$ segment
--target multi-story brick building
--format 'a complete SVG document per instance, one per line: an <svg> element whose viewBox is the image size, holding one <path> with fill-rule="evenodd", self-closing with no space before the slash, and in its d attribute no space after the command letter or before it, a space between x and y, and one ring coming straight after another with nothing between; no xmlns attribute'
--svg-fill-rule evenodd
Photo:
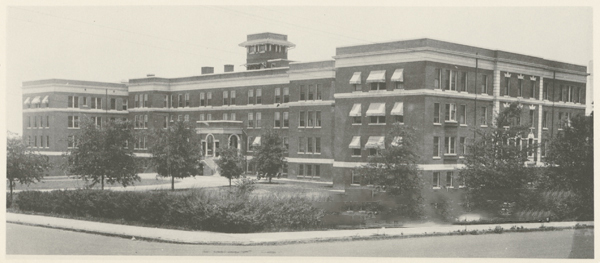
<svg viewBox="0 0 600 263"><path fill-rule="evenodd" d="M224 73L214 74L212 67L203 67L201 75L181 78L162 78L149 75L145 78L131 79L126 83L107 83L65 80L47 80L24 82L24 137L32 147L59 160L59 155L72 145L69 139L82 117L92 117L99 123L112 118L127 118L134 122L137 130L167 127L171 120L179 119L196 123L208 167L204 173L210 175L217 149L229 145L240 149L250 157L254 145L259 144L262 128L271 127L280 132L289 151L287 155L288 167L284 172L289 178L314 179L333 182L336 189L364 183L352 173L354 168L367 162L368 157L393 139L384 137L394 123L414 127L418 132L420 165L428 194L434 194L440 191L458 193L463 185L455 179L465 153L465 144L473 138L473 129L491 127L496 114L513 102L518 102L524 110L519 122L531 124L530 134L520 141L524 144L539 143L543 146L530 155L530 165L543 164L546 140L567 124L572 116L584 113L586 106L586 67L529 56L428 39L422 39L343 47L338 48L333 60L310 62L292 62L287 59L287 52L295 45L287 40L287 36L273 33L249 34L247 41L240 44L247 50L247 70L234 73L232 65L225 65ZM139 157L149 157L146 148L150 142L141 137L134 147ZM51 174L63 174L58 169Z"/></svg>

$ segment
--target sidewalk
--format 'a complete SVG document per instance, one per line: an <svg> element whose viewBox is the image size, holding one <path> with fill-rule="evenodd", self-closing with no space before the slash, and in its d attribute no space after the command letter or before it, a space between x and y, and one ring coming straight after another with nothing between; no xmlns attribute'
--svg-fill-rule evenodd
<svg viewBox="0 0 600 263"><path fill-rule="evenodd" d="M409 228L393 228L321 231L289 232L240 234L231 234L201 231L187 231L123 225L77 220L52 217L11 213L6 213L7 223L14 223L70 230L117 236L128 238L145 239L168 242L191 244L211 244L244 245L277 244L300 242L312 242L342 240L346 239L377 237L382 235L391 236L423 235L434 233L447 233L459 230L484 230L493 229L497 226L501 226L506 230L513 226L523 227L527 229L536 229L542 226L548 227L565 228L574 227L577 223L593 226L595 222L561 222L539 223L497 224L463 226L459 225L449 225L417 226Z"/></svg>

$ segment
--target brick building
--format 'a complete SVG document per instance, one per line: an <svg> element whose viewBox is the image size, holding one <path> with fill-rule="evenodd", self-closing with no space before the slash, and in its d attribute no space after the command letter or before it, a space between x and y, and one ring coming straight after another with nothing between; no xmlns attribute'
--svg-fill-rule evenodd
<svg viewBox="0 0 600 263"><path fill-rule="evenodd" d="M586 106L586 67L524 55L428 39L421 39L342 47L338 47L332 61L294 62L287 59L287 52L296 46L287 40L287 36L273 33L251 34L240 46L246 48L247 57L246 70L235 72L232 65L224 65L224 73L215 74L212 67L202 67L202 75L178 78L162 78L152 75L122 83L109 83L51 79L23 82L24 120L23 135L32 148L50 156L56 163L67 148L75 146L69 139L78 128L78 122L83 118L91 118L99 123L114 118L126 118L134 122L136 130L167 127L171 120L179 119L196 123L205 157L205 175L213 173L216 150L227 145L237 147L250 157L254 145L260 144L260 135L263 128L272 127L280 132L289 151L287 155L288 168L282 172L289 178L328 181L333 182L335 188L342 189L363 183L352 171L356 167L366 163L369 156L393 140L385 137L392 124L399 122L418 129L420 165L426 186L426 197L443 191L450 195L459 193L463 185L455 179L465 152L464 144L473 138L473 129L492 126L495 115L510 103L518 102L524 110L519 122L531 124L529 135L521 140L523 144L539 142L543 147L530 155L530 165L542 164L547 139L567 124L572 116L584 113ZM138 156L148 158L147 147L150 142L141 136L135 147ZM51 174L65 174L56 168Z"/></svg>

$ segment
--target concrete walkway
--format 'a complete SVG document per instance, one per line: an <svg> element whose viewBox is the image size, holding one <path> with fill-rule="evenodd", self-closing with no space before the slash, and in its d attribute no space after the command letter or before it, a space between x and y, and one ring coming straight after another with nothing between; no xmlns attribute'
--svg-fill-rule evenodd
<svg viewBox="0 0 600 263"><path fill-rule="evenodd" d="M201 231L186 231L114 224L43 216L12 213L6 213L7 222L55 228L131 238L190 244L216 244L239 245L279 244L298 242L311 242L345 240L356 238L376 238L382 235L391 236L423 235L435 233L447 233L459 230L488 230L500 225L506 230L513 226L523 227L527 229L538 229L542 226L561 228L567 228L574 227L577 223L593 226L595 222L561 222L475 225L464 226L456 225L438 225L418 226L407 228L393 228L321 231L289 232L240 234L230 234Z"/></svg>

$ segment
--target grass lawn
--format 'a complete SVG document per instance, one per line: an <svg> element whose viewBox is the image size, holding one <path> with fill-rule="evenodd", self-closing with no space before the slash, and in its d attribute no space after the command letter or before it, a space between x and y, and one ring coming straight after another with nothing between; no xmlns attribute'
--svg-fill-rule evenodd
<svg viewBox="0 0 600 263"><path fill-rule="evenodd" d="M43 179L39 182L30 184L29 186L17 184L14 190L33 190L56 189L70 189L85 188L87 183L83 180L74 178L73 179L63 178L65 177L57 178L48 177ZM160 178L156 179L152 178L153 179L141 179L141 181L136 181L134 185L136 186L147 185L170 184L172 179L168 178ZM119 184L112 184L105 183L105 187L122 186ZM93 187L93 189L100 189L102 185L98 184ZM7 182L7 191L10 190ZM174 182L177 183L178 179Z"/></svg>

